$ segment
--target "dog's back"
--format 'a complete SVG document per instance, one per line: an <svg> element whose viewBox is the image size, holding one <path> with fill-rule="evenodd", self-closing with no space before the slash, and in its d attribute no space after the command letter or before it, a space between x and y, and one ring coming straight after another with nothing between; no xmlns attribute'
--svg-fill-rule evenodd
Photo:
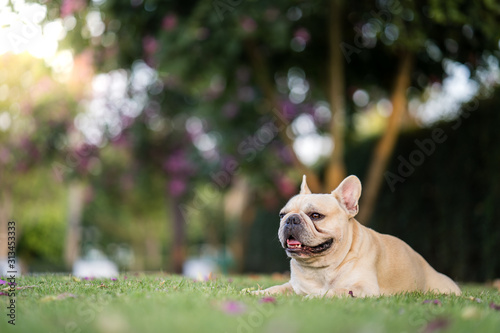
<svg viewBox="0 0 500 333"><path fill-rule="evenodd" d="M432 291L449 294L450 293L461 294L459 287L448 277L438 272L428 264L426 260L406 243L399 238L389 235L379 233L373 230L360 225L363 228L370 234L373 239L374 250L377 253L375 261L377 276L381 294L393 294L411 291Z"/></svg>

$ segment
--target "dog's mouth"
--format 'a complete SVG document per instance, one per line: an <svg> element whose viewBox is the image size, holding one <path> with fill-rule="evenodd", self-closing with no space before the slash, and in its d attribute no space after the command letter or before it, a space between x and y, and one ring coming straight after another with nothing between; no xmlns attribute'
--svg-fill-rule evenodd
<svg viewBox="0 0 500 333"><path fill-rule="evenodd" d="M331 247L333 243L333 239L330 239L316 246L307 246L303 244L292 236L290 236L286 241L286 251L293 253L310 254L317 254L325 251Z"/></svg>

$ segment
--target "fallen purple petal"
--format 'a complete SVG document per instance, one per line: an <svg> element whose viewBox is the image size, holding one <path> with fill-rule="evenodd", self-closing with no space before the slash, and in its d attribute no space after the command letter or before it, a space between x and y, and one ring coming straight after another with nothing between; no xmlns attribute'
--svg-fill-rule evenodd
<svg viewBox="0 0 500 333"><path fill-rule="evenodd" d="M117 278L111 278L112 281L117 281Z"/></svg>
<svg viewBox="0 0 500 333"><path fill-rule="evenodd" d="M429 321L426 326L423 332L426 333L431 333L435 331L446 329L450 324L450 320L445 318L436 318L436 319Z"/></svg>
<svg viewBox="0 0 500 333"><path fill-rule="evenodd" d="M432 300L424 300L422 304L425 304L432 303L432 304L441 306L442 304L440 300L436 299Z"/></svg>
<svg viewBox="0 0 500 333"><path fill-rule="evenodd" d="M0 296L8 296L8 293L0 292Z"/></svg>
<svg viewBox="0 0 500 333"><path fill-rule="evenodd" d="M60 300L67 298L76 298L76 295L72 294L73 293L69 293L65 292L67 293L63 293L57 296L57 299Z"/></svg>
<svg viewBox="0 0 500 333"><path fill-rule="evenodd" d="M124 279L127 279L129 277L125 276L124 275Z"/></svg>
<svg viewBox="0 0 500 333"><path fill-rule="evenodd" d="M355 298L357 296L354 296L353 291L349 291L348 293L351 297Z"/></svg>
<svg viewBox="0 0 500 333"><path fill-rule="evenodd" d="M493 302L492 301L489 305L490 308L495 310L500 311L500 304L496 304Z"/></svg>
<svg viewBox="0 0 500 333"><path fill-rule="evenodd" d="M223 312L227 313L228 314L240 314L245 312L246 311L246 307L243 303L235 301L227 301L223 303L221 308Z"/></svg>
<svg viewBox="0 0 500 333"><path fill-rule="evenodd" d="M260 303L276 303L276 299L273 297L264 297L259 300Z"/></svg>
<svg viewBox="0 0 500 333"><path fill-rule="evenodd" d="M0 279L0 285L6 284L7 282L3 280Z"/></svg>

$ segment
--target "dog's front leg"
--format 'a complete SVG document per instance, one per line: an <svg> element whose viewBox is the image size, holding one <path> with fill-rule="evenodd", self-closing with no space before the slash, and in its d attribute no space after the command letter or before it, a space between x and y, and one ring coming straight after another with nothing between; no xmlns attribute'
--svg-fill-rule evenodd
<svg viewBox="0 0 500 333"><path fill-rule="evenodd" d="M288 281L286 284L274 286L263 290L252 291L251 293L255 295L272 295L289 293L293 293L293 289L290 283Z"/></svg>

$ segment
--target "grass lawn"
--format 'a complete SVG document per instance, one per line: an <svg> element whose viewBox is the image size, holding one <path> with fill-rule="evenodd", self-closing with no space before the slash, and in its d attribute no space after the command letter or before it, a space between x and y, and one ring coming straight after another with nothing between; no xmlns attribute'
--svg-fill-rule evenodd
<svg viewBox="0 0 500 333"><path fill-rule="evenodd" d="M115 282L109 279L81 280L67 276L46 275L26 276L17 279L17 287L33 287L16 290L16 326L8 324L8 312L9 296L0 295L0 332L52 332L106 332L115 333L140 332L233 332L237 333L264 332L447 332L500 332L500 310L495 308L495 304L500 304L500 293L495 289L477 285L461 286L465 295L458 297L415 293L389 297L366 298L306 299L299 296L280 296L267 298L241 293L244 288L261 286L266 287L285 282L268 276L222 277L204 282L197 282L177 276L162 274L120 276Z"/></svg>

